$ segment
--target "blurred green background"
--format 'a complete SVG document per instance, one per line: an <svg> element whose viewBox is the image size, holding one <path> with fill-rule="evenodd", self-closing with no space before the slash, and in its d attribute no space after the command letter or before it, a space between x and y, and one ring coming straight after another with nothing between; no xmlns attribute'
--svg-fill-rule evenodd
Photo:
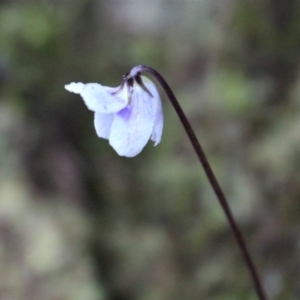
<svg viewBox="0 0 300 300"><path fill-rule="evenodd" d="M93 113L87 110L81 98L66 91L64 85L73 81L98 82L108 86L119 86L124 73L139 64L148 65L160 71L173 89L192 124L227 195L234 214L244 234L270 299L300 299L300 14L300 0L111 0L107 1L93 0L0 0L0 299L45 300L167 300L171 299L248 300L256 299L247 270L221 210L178 119L162 91L165 124L162 142L155 149L151 141L140 155L132 159L119 157L106 141L97 137L93 125Z"/></svg>

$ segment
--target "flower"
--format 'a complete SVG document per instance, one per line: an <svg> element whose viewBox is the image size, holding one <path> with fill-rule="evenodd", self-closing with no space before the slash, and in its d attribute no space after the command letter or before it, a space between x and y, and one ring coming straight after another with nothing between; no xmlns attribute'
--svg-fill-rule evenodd
<svg viewBox="0 0 300 300"><path fill-rule="evenodd" d="M107 87L96 83L90 83L86 84L80 83L70 83L64 87L69 91L81 95L87 107L95 113L94 123L97 135L101 138L108 139L110 144L120 156L133 157L140 153L147 143L150 137L155 146L160 142L163 128L163 117L162 106L159 94L153 82L146 77L136 74L134 77L127 73L124 77L122 85L116 88Z"/></svg>

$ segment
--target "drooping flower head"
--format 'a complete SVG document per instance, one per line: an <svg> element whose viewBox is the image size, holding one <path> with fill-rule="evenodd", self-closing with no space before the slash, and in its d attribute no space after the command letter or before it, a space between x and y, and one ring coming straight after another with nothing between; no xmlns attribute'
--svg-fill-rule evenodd
<svg viewBox="0 0 300 300"><path fill-rule="evenodd" d="M156 146L160 141L163 127L163 117L162 106L159 94L155 86L151 80L146 77L139 74L128 73L123 76L123 81L120 87L114 88L103 86L97 83L90 83L86 84L80 83L70 83L64 87L69 91L81 95L87 107L91 110L95 112L94 123L97 134L100 138L108 139L110 144L120 156L133 157L140 153L147 143L150 138Z"/></svg>

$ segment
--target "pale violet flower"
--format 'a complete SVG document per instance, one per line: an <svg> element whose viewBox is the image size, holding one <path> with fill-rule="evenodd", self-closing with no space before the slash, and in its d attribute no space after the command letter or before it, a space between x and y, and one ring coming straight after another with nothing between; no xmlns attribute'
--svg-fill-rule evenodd
<svg viewBox="0 0 300 300"><path fill-rule="evenodd" d="M107 87L96 83L70 83L64 87L69 91L81 95L87 107L91 110L95 112L94 123L97 134L100 138L108 139L110 144L120 156L132 157L140 153L150 138L156 146L160 142L163 128L163 117L162 106L159 94L153 82L147 78L138 74L136 77L125 76L122 85L116 88Z"/></svg>

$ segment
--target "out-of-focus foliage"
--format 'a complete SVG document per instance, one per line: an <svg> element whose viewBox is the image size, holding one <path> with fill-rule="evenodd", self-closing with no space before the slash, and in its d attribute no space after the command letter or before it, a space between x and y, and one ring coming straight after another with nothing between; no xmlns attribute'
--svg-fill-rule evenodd
<svg viewBox="0 0 300 300"><path fill-rule="evenodd" d="M161 144L155 148L150 145L134 159L119 158L106 141L97 138L93 125L93 114L87 110L79 96L65 92L63 85L72 81L97 82L110 86L119 86L123 74L138 64L149 65L161 72L173 88L190 120L229 199L234 214L244 234L270 299L300 299L300 87L299 67L300 49L300 2L296 0L262 0L258 1L214 0L154 0L108 1L92 0L32 1L2 0L0 4L0 299L125 300L175 299L246 300L256 299L248 273L225 218L214 196L178 119L164 94L165 128Z"/></svg>

